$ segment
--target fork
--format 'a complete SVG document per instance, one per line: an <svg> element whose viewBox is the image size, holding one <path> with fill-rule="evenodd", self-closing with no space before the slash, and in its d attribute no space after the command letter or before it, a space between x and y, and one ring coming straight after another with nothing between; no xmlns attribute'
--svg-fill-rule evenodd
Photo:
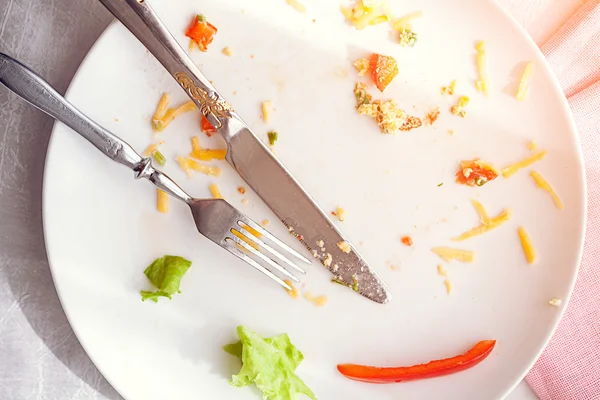
<svg viewBox="0 0 600 400"><path fill-rule="evenodd" d="M199 199L191 197L170 178L165 174L153 167L149 157L143 158L127 143L93 121L60 95L51 85L29 68L6 54L0 53L0 82L12 91L37 108L73 129L111 159L133 170L136 179L146 178L159 189L184 202L190 207L197 229L203 235L289 290L293 288L273 272L274 269L295 282L300 282L285 266L301 273L306 272L289 259L281 250L308 264L311 262L222 199ZM272 244L267 243L248 231L247 227L252 228Z"/></svg>

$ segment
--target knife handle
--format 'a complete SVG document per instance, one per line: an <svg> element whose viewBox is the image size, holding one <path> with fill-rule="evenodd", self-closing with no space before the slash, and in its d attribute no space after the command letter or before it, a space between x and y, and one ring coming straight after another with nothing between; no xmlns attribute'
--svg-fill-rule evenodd
<svg viewBox="0 0 600 400"><path fill-rule="evenodd" d="M142 43L167 70L183 88L215 129L219 129L228 123L223 123L232 117L233 112L228 104L204 75L200 71L171 34L147 1L143 0L100 0L103 5Z"/></svg>

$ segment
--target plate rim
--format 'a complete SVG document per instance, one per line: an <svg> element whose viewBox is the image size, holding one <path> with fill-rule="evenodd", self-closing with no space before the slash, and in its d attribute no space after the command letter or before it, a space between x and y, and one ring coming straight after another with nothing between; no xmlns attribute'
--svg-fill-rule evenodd
<svg viewBox="0 0 600 400"><path fill-rule="evenodd" d="M577 146L577 159L581 173L582 191L582 205L581 238L578 246L577 255L578 265L568 285L568 292L562 307L558 310L559 316L551 326L543 340L539 342L535 357L526 364L516 380L503 393L502 398L506 398L525 378L545 350L563 318L573 293L579 275L587 230L588 205L589 201L588 196L587 177L581 140L572 111L558 79L545 56L540 48L527 31L502 5L499 0L486 0L504 18L511 23L524 40L543 61L544 65L550 72L551 89L558 94L560 104L567 114L570 127L576 136ZM119 395L125 397L120 387L95 360L88 348L85 341L80 335L72 322L71 316L64 304L59 284L55 277L52 252L48 243L47 223L47 214L51 212L47 208L48 185L49 155L52 150L57 126L64 125L58 121L54 121L45 155L44 168L42 183L42 226L45 248L52 279L59 301L71 328L83 349L94 365L106 380ZM76 83L81 72L90 61L90 56L102 42L107 34L114 30L120 22L114 17L88 50L85 56L77 68L63 96L68 100L74 83Z"/></svg>

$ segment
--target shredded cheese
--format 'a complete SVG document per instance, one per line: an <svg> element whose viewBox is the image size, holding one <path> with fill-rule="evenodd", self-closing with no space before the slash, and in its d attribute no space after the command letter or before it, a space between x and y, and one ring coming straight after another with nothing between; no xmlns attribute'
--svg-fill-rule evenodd
<svg viewBox="0 0 600 400"><path fill-rule="evenodd" d="M451 282L447 279L443 281L446 288L447 294L449 295L451 294L453 290L453 286Z"/></svg>
<svg viewBox="0 0 600 400"><path fill-rule="evenodd" d="M219 160L224 160L226 155L227 149L205 149L199 148L201 149L193 150L190 155L194 158L204 161Z"/></svg>
<svg viewBox="0 0 600 400"><path fill-rule="evenodd" d="M549 183L536 171L531 171L530 175L534 180L537 186L547 192L552 198L557 207L562 210L564 206L560 198Z"/></svg>
<svg viewBox="0 0 600 400"><path fill-rule="evenodd" d="M526 259L529 264L533 264L536 259L536 251L533 245L529 236L524 227L518 227L518 233L521 243Z"/></svg>
<svg viewBox="0 0 600 400"><path fill-rule="evenodd" d="M487 57L485 47L485 42L481 41L476 45L477 55L477 64L479 76L479 80L477 80L476 85L478 91L482 92L489 97L490 83L487 67Z"/></svg>
<svg viewBox="0 0 600 400"><path fill-rule="evenodd" d="M170 97L167 93L163 93L156 108L155 112L152 119L152 126L154 127L160 120L164 114L168 107L170 101Z"/></svg>
<svg viewBox="0 0 600 400"><path fill-rule="evenodd" d="M517 100L522 101L526 98L528 94L530 89L529 82L530 77L533 72L533 62L529 62L526 66L520 81L516 95Z"/></svg>
<svg viewBox="0 0 600 400"><path fill-rule="evenodd" d="M270 119L272 104L272 102L270 101L265 101L263 102L262 103L262 116L265 123L268 123Z"/></svg>
<svg viewBox="0 0 600 400"><path fill-rule="evenodd" d="M249 246L258 251L260 251L260 247L254 242L243 234L237 230L233 229L232 228L231 233L236 236L243 241ZM248 250L247 249L240 245L236 243L240 249L244 250ZM249 227L245 226L247 230L248 228Z"/></svg>
<svg viewBox="0 0 600 400"><path fill-rule="evenodd" d="M167 213L169 209L169 197L167 193L159 189L157 189L157 210L162 213Z"/></svg>
<svg viewBox="0 0 600 400"><path fill-rule="evenodd" d="M294 8L295 10L299 12L304 13L306 12L306 7L301 3L297 0L286 0L287 4Z"/></svg>
<svg viewBox="0 0 600 400"><path fill-rule="evenodd" d="M180 156L179 155L176 159L176 160L181 168L183 169L190 178L193 176L193 172L189 165L188 159L184 157Z"/></svg>
<svg viewBox="0 0 600 400"><path fill-rule="evenodd" d="M306 292L304 295L305 298L316 306L321 307L327 304L327 296L313 296L310 292Z"/></svg>
<svg viewBox="0 0 600 400"><path fill-rule="evenodd" d="M491 220L487 212L483 206L480 202L474 199L470 199L479 216L481 221L482 225L487 226L491 224Z"/></svg>
<svg viewBox="0 0 600 400"><path fill-rule="evenodd" d="M415 12L399 18L392 23L392 28L397 31L403 31L407 29L411 29L412 28L411 24L413 20L422 16L424 12L420 11L416 11L418 12Z"/></svg>
<svg viewBox="0 0 600 400"><path fill-rule="evenodd" d="M189 101L175 108L168 108L161 117L157 119L153 117L152 126L155 131L160 132L164 130L174 119L183 114L192 111L197 110L197 107L193 101ZM155 111L155 117L158 115ZM160 101L159 104L160 107ZM158 113L158 107L157 110Z"/></svg>
<svg viewBox="0 0 600 400"><path fill-rule="evenodd" d="M288 295L294 299L298 299L299 295L297 290L293 285L292 281L288 279L284 280L284 281L288 286L292 288L291 290L284 288L288 294Z"/></svg>
<svg viewBox="0 0 600 400"><path fill-rule="evenodd" d="M217 167L206 166L198 163L190 158L186 158L188 168L190 168L196 171L201 172L207 175L215 176L216 177L220 176L221 173L221 169Z"/></svg>
<svg viewBox="0 0 600 400"><path fill-rule="evenodd" d="M513 164L501 170L501 172L504 178L508 178L510 177L520 170L544 158L548 151L543 150L527 158Z"/></svg>
<svg viewBox="0 0 600 400"><path fill-rule="evenodd" d="M462 241L470 238L476 236L480 235L498 227L499 226L510 219L512 217L512 213L510 209L505 209L496 217L491 219L488 225L483 224L468 231L452 239L452 241Z"/></svg>
<svg viewBox="0 0 600 400"><path fill-rule="evenodd" d="M438 275L445 277L448 277L448 272L446 268L443 265L439 264L438 263L437 268Z"/></svg>
<svg viewBox="0 0 600 400"><path fill-rule="evenodd" d="M475 253L471 251L457 249L445 247L437 247L432 249L432 251L445 261L448 262L455 260L462 262L469 262L467 263L473 262Z"/></svg>
<svg viewBox="0 0 600 400"><path fill-rule="evenodd" d="M389 21L392 17L388 6L385 1L381 1L357 0L356 4L352 7L348 7L342 6L340 9L343 14L349 23L351 23L356 29L361 30L370 25L375 25Z"/></svg>
<svg viewBox="0 0 600 400"><path fill-rule="evenodd" d="M214 199L223 199L222 195L217 185L213 183L209 187L209 189Z"/></svg>
<svg viewBox="0 0 600 400"><path fill-rule="evenodd" d="M192 144L192 149L193 151L202 150L198 137L194 136L191 140Z"/></svg>
<svg viewBox="0 0 600 400"><path fill-rule="evenodd" d="M158 145L156 144L151 144L146 148L142 154L145 157L150 157L157 149Z"/></svg>

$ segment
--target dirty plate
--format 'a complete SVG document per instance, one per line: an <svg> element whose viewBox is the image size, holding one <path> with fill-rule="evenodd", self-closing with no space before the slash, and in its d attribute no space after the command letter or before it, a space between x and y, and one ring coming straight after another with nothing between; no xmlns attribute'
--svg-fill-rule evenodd
<svg viewBox="0 0 600 400"><path fill-rule="evenodd" d="M274 151L327 213L342 205L348 216L338 225L390 287L394 297L388 305L375 304L330 281L330 275L315 262L299 287L300 294L327 295L327 304L319 308L303 298L293 300L285 291L197 233L185 205L172 200L169 214L157 213L155 189L146 182L134 181L131 172L113 163L65 126L56 124L49 149L44 186L44 222L48 254L56 287L67 315L81 343L105 377L126 399L260 399L255 389L230 387L227 379L239 369L239 362L220 348L235 339L235 327L243 323L266 337L286 332L306 357L297 372L321 399L498 399L506 395L524 376L556 327L572 288L580 258L584 231L585 191L580 147L567 104L535 44L494 2L478 0L407 0L397 5L397 15L423 10L423 16L413 24L420 37L415 48L403 48L392 40L388 23L358 31L346 24L338 2L304 1L308 12L300 14L282 0L249 3L242 0L204 2L183 0L151 2L177 39L187 48L184 32L194 14L203 13L220 29L208 53L192 52L192 58L227 99L265 141L269 129L280 133ZM68 98L88 115L132 144L140 152L155 140L149 121L162 92L171 92L174 104L186 101L185 95L151 55L119 24L112 24L93 47L69 88ZM190 138L197 134L205 147L221 147L220 137L207 138L199 129L199 114L189 113L178 118L159 136L167 161L164 169L195 197L210 196L209 183L217 183L226 199L256 220L270 219L270 230L289 241L286 230L251 191L242 196L236 188L245 185L225 163L220 179L201 175L189 180L174 159L191 151ZM374 52L392 55L399 61L399 75L383 94L370 87L376 98L395 99L408 114L421 117L438 106L442 114L434 124L396 135L381 135L371 119L356 114L353 88L358 78L351 62ZM409 365L460 354L482 339L497 339L497 346L489 358L475 368L455 375L405 384L372 385L346 380L336 371L336 364L349 362L379 365ZM154 259L165 254L180 255L194 261L173 301L141 302L139 291L150 287L142 271ZM500 178L482 187L458 186L453 180L460 160L479 157L502 167L529 156L531 140L549 152L545 159L507 179ZM478 199L493 216L510 207L513 219L489 233L457 244L449 239L480 223L469 199ZM475 42L486 40L492 88L489 98L476 91ZM474 263L445 263L430 250L437 246L452 246L476 252ZM528 174L536 169L556 188L566 206L561 212ZM535 62L529 97L521 103L513 95L526 62ZM518 226L526 227L539 254L536 264L527 265L517 234ZM466 119L451 115L448 110L461 94L471 98ZM261 119L260 104L269 99L275 107L268 125ZM454 290L448 295L437 264L445 264ZM442 96L440 88L457 79L455 96ZM410 248L399 241L406 234L415 242ZM553 298L563 299L562 308L547 304ZM229 57L220 52L229 46L234 54Z"/></svg>

